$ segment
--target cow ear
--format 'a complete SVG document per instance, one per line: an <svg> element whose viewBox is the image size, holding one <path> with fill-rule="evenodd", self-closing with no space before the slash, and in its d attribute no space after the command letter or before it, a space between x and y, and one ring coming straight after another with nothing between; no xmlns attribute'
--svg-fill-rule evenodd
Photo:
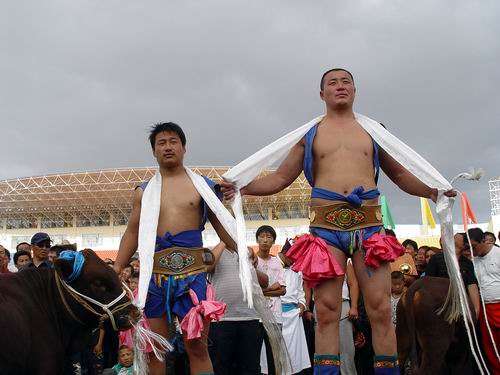
<svg viewBox="0 0 500 375"><path fill-rule="evenodd" d="M54 262L54 266L56 270L56 271L63 280L66 280L73 272L73 264L67 260L63 259L56 259Z"/></svg>

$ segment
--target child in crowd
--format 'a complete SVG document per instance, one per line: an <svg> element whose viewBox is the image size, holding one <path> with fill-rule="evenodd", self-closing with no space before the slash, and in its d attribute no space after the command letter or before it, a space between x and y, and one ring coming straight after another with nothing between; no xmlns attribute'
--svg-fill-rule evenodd
<svg viewBox="0 0 500 375"><path fill-rule="evenodd" d="M112 369L114 370L117 375L131 375L134 373L133 368L133 353L132 349L125 345L121 345L118 351L118 359L119 363L115 365Z"/></svg>
<svg viewBox="0 0 500 375"><path fill-rule="evenodd" d="M396 325L396 308L399 301L404 291L405 282L405 278L402 272L398 271L393 271L391 274L391 296L392 318L393 324Z"/></svg>
<svg viewBox="0 0 500 375"><path fill-rule="evenodd" d="M130 290L134 293L134 297L136 297L136 292L135 292L138 286L139 278L139 273L133 273L130 277L128 281L128 283Z"/></svg>

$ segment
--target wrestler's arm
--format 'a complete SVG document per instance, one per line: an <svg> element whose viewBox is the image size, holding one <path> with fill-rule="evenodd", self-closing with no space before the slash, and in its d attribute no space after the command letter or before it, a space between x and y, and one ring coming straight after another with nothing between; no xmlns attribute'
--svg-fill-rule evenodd
<svg viewBox="0 0 500 375"><path fill-rule="evenodd" d="M208 212L208 218L213 227L221 241L225 243L227 247L231 248L232 249L237 249L237 247L236 243L232 238L226 231L214 213L209 209Z"/></svg>
<svg viewBox="0 0 500 375"><path fill-rule="evenodd" d="M304 147L304 140L302 140L293 147L288 155L275 172L255 180L240 190L242 195L253 195L260 196L271 195L283 190L291 184L299 176L303 169ZM231 183L225 182L221 182L221 190L224 194L224 200L231 200L234 195L234 187Z"/></svg>
<svg viewBox="0 0 500 375"><path fill-rule="evenodd" d="M214 262L213 264L208 266L207 269L207 273L213 273L218 262L226 246L224 242L219 242L211 251L214 257Z"/></svg>
<svg viewBox="0 0 500 375"><path fill-rule="evenodd" d="M431 199L435 202L437 198L437 189L433 189L422 182L387 153L387 152L380 148L379 155L380 165L382 169L386 174L399 188L407 193L412 195Z"/></svg>
<svg viewBox="0 0 500 375"><path fill-rule="evenodd" d="M129 219L127 227L120 242L118 254L115 263L113 267L119 275L124 266L128 264L129 260L136 251L138 246L138 237L141 205L141 201L143 192L141 188L136 188L133 197L132 210Z"/></svg>

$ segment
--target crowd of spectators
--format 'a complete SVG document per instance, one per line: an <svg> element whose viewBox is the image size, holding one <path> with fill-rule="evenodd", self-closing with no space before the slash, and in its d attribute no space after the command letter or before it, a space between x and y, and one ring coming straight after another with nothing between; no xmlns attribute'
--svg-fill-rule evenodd
<svg viewBox="0 0 500 375"><path fill-rule="evenodd" d="M209 332L209 352L216 374L275 374L274 360L269 339L256 311L248 307L239 284L239 261L237 252L221 243L212 249L215 262L207 271L208 278L215 287L218 300L225 301L228 309L220 322L212 322ZM268 307L283 336L290 362L285 374L312 374L311 366L314 349L314 294L303 284L301 275L292 270L286 255L289 242L277 256L270 255L270 251L276 240L276 233L271 226L262 226L257 230L256 239L258 246L257 252L249 251L256 274ZM456 233L455 238L456 255L464 284L473 306L481 335L481 347L492 373L500 373L499 363L487 327L484 310L488 313L489 328L498 346L500 339L500 252L496 244L497 238L493 233L474 228L467 233ZM341 352L342 374L372 374L372 356L370 324L366 315L354 272L348 268L353 266L348 264L344 285L341 324ZM80 374L132 374L133 350L130 332L118 334L107 326L94 330L88 339L88 348L72 358L75 367L79 368ZM393 323L397 325L396 308L402 296L416 279L426 277L449 278L442 249L428 246L419 246L414 240L408 239L402 242L406 252L405 265L409 256L412 261L409 266L393 270L391 277L391 304L393 312ZM53 262L63 250L78 250L75 244L67 243L53 244L48 233L35 233L29 243L22 242L17 245L14 254L0 244L0 273L18 272L25 268L53 268ZM176 345L176 351L167 355L166 365L170 374L188 374L189 365L181 345ZM119 279L135 294L138 285L140 266L138 257L134 256L120 274ZM179 322L172 325L171 342L181 343ZM114 260L107 258L104 262L112 267Z"/></svg>

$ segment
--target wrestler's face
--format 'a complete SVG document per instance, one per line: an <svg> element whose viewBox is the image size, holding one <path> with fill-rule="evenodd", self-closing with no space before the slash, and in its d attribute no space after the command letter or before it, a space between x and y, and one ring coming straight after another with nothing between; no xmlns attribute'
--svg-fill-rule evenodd
<svg viewBox="0 0 500 375"><path fill-rule="evenodd" d="M257 240L258 245L260 251L268 252L271 248L274 243L274 239L270 232L263 231L258 235Z"/></svg>
<svg viewBox="0 0 500 375"><path fill-rule="evenodd" d="M355 96L355 91L354 83L350 75L344 71L340 70L338 71L332 71L325 76L323 82L323 89L320 93L320 96L327 106L333 108L352 107Z"/></svg>
<svg viewBox="0 0 500 375"><path fill-rule="evenodd" d="M186 151L185 148L182 144L181 140L177 133L173 132L165 131L156 135L155 142L154 155L159 165L168 168L172 168L177 166L182 165L184 155Z"/></svg>

